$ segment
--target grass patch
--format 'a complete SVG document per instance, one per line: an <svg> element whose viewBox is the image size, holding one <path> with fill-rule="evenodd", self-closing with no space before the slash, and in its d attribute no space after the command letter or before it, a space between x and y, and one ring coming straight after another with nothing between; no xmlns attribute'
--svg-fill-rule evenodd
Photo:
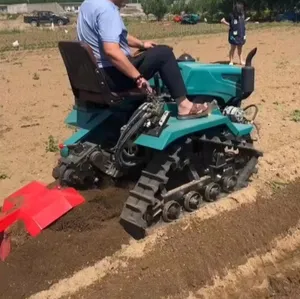
<svg viewBox="0 0 300 299"><path fill-rule="evenodd" d="M22 31L19 29L6 29L4 30L0 30L0 35L9 35L20 34Z"/></svg>
<svg viewBox="0 0 300 299"><path fill-rule="evenodd" d="M48 142L46 144L46 152L58 152L59 150L59 146L58 148L57 142L51 134L48 138Z"/></svg>

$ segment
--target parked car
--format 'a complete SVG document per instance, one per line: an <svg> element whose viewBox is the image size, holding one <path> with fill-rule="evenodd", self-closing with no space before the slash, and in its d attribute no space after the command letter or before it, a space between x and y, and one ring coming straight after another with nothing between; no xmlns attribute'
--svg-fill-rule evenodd
<svg viewBox="0 0 300 299"><path fill-rule="evenodd" d="M177 23L186 24L196 24L200 22L200 15L198 14L185 14L181 16L177 15L173 18L173 21Z"/></svg>
<svg viewBox="0 0 300 299"><path fill-rule="evenodd" d="M173 21L177 23L181 23L182 19L182 17L178 15L176 15L175 17L174 15Z"/></svg>
<svg viewBox="0 0 300 299"><path fill-rule="evenodd" d="M49 24L53 23L55 25L61 26L66 25L70 22L69 18L64 16L57 15L50 11L35 11L32 16L24 16L24 23L28 23L35 27L36 26L44 25L45 24Z"/></svg>
<svg viewBox="0 0 300 299"><path fill-rule="evenodd" d="M300 22L300 13L295 12L291 11L290 12L286 12L278 15L276 17L276 21L279 22L289 21L290 22Z"/></svg>
<svg viewBox="0 0 300 299"><path fill-rule="evenodd" d="M181 25L182 24L188 24L192 25L196 24L200 22L200 15L198 14L187 14L182 17Z"/></svg>

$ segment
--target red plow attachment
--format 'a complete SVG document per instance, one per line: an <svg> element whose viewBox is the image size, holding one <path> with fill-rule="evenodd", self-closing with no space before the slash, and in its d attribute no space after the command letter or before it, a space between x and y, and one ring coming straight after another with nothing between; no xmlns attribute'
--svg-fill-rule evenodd
<svg viewBox="0 0 300 299"><path fill-rule="evenodd" d="M75 189L71 188L61 189L58 187L54 189L48 189L44 184L34 181L25 186L5 199L3 204L2 211L0 214L0 258L3 262L10 252L11 246L7 229L16 222L20 220L24 222L26 229L31 236L35 237L44 229L52 223L61 217L73 208L83 203L85 200Z"/></svg>

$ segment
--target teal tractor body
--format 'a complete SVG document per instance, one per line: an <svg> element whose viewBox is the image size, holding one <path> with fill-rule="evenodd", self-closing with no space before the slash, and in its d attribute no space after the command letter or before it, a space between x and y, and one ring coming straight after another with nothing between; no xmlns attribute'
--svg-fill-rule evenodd
<svg viewBox="0 0 300 299"><path fill-rule="evenodd" d="M240 67L221 64L207 64L196 62L189 54L183 54L178 59L178 63L181 70L182 76L186 86L189 98L198 99L202 98L202 101L213 98L217 100L221 108L232 104L240 106L241 101L249 97L254 90L254 68L250 67L246 67L242 68ZM168 92L162 81L158 78L156 78L157 84L162 92ZM155 78L150 80L151 85L155 88Z"/></svg>
<svg viewBox="0 0 300 299"><path fill-rule="evenodd" d="M121 215L121 224L132 236L139 238L144 237L148 227L160 221L169 222L178 218L182 214L196 210L205 202L211 202L225 194L246 186L253 172L255 172L258 159L262 154L254 148L251 134L254 128L253 119L246 119L245 108L241 108L242 101L249 97L254 90L254 68L250 65L256 49L249 53L246 66L242 68L218 64L205 64L197 62L187 54L180 56L178 61L187 90L189 99L196 102L211 101L214 105L214 109L210 115L201 119L177 120L177 106L157 73L150 81L156 93L151 95L135 91L117 94L110 91L87 46L77 42L60 42L59 48L66 67L76 102L65 123L75 128L74 134L61 145L61 157L52 174L63 185L85 188L99 187L99 183L104 176L119 179L138 173L139 178L135 187L130 193ZM178 182L178 173L182 180Z"/></svg>

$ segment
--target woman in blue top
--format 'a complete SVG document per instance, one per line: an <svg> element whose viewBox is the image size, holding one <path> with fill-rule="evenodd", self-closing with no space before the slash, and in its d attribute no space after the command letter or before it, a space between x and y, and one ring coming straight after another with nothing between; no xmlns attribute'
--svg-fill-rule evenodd
<svg viewBox="0 0 300 299"><path fill-rule="evenodd" d="M240 62L241 65L245 65L245 63L242 56L242 50L244 45L246 41L246 31L245 24L249 19L245 20L244 10L244 6L242 2L238 2L234 4L233 13L231 13L227 19L223 18L220 22L228 26L229 26L229 33L228 40L231 46L229 53L230 66L231 65L233 65L233 61L234 55L236 48L238 49L238 54Z"/></svg>

